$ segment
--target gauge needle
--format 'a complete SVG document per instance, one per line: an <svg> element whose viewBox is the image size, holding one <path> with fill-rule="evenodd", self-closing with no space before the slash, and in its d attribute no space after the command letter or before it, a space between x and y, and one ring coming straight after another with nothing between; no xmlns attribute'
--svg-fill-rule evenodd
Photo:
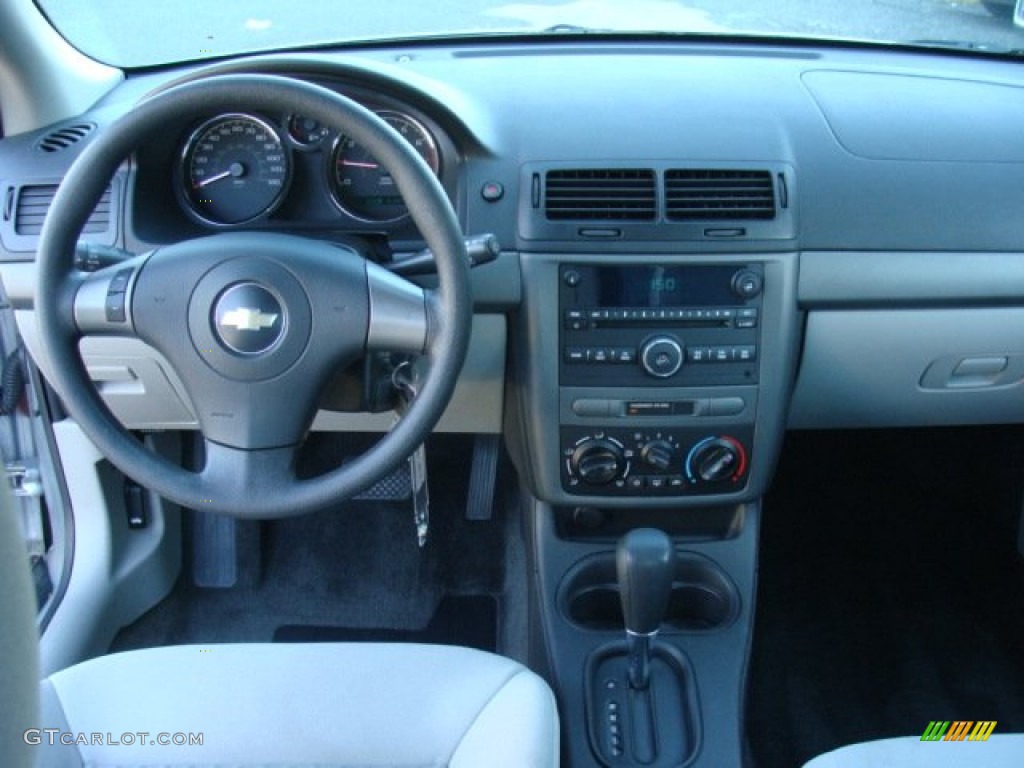
<svg viewBox="0 0 1024 768"><path fill-rule="evenodd" d="M343 166L347 166L363 168L370 169L378 169L380 166L374 163L363 162L348 160L342 160L341 163Z"/></svg>
<svg viewBox="0 0 1024 768"><path fill-rule="evenodd" d="M195 189L201 189L220 180L230 177L240 177L244 175L245 169L241 163L236 162L231 164L227 170L206 178L193 184Z"/></svg>

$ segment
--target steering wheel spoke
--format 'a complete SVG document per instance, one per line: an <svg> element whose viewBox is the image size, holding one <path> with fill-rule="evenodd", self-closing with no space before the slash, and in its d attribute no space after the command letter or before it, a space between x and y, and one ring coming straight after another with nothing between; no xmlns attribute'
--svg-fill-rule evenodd
<svg viewBox="0 0 1024 768"><path fill-rule="evenodd" d="M262 449L244 449L227 446L204 438L205 465L198 474L200 494L196 508L229 513L244 517L285 517L290 513L287 509L274 510L271 505L253 503L253 499L278 499L278 504L285 505L281 491L296 484L295 459L297 449L296 445Z"/></svg>
<svg viewBox="0 0 1024 768"><path fill-rule="evenodd" d="M72 285L74 325L80 335L116 335L123 336L135 334L131 303L135 280L146 256L138 256L128 261L86 274Z"/></svg>
<svg viewBox="0 0 1024 768"><path fill-rule="evenodd" d="M419 286L373 263L367 263L367 274L370 303L369 322L367 337L367 349L371 351L388 351L420 355L427 349L429 327L427 305L427 293Z"/></svg>

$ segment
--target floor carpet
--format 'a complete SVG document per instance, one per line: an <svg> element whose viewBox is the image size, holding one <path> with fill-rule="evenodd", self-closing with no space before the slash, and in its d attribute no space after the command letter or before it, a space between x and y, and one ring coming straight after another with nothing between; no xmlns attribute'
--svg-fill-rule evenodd
<svg viewBox="0 0 1024 768"><path fill-rule="evenodd" d="M1024 431L1007 428L978 429L792 433L787 438L781 465L765 504L747 725L751 749L759 768L794 768L815 755L848 743L893 736L921 736L930 720L996 720L996 733L1024 730L1024 567L1017 543L1024 470Z"/></svg>
<svg viewBox="0 0 1024 768"><path fill-rule="evenodd" d="M431 500L430 538L422 550L417 544L410 502L354 501L319 513L264 523L246 523L246 541L256 540L256 566L246 565L244 570L257 572L237 587L205 589L192 584L187 567L171 595L115 637L112 651L168 644L227 642L264 642L289 637L297 627L325 627L357 637L379 637L383 631L419 637L426 631L439 642L466 640L495 647L496 610L494 597L506 591L505 554L508 550L504 509L498 504L493 520L466 520L465 507L472 438L454 436L431 438L428 454ZM303 460L311 475L337 461L350 441L336 443L330 435L314 436ZM479 626L471 626L473 617L479 618Z"/></svg>

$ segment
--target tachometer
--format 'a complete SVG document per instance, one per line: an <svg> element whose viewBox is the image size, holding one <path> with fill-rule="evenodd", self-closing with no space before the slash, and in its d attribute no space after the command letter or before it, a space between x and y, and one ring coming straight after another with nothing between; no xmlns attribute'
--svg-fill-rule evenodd
<svg viewBox="0 0 1024 768"><path fill-rule="evenodd" d="M289 157L278 133L270 124L259 118L243 114L224 114L208 120L191 133L183 148L181 178L184 197L191 212L204 222L222 225L236 225L248 222L274 211L285 195L290 175Z"/></svg>
<svg viewBox="0 0 1024 768"><path fill-rule="evenodd" d="M330 185L335 201L342 210L359 219L374 222L393 221L407 215L407 210L390 172L357 143L343 134L337 141L330 160ZM439 172L440 160L436 142L427 129L411 117L396 112L383 111L376 113L406 139L423 158L435 174Z"/></svg>

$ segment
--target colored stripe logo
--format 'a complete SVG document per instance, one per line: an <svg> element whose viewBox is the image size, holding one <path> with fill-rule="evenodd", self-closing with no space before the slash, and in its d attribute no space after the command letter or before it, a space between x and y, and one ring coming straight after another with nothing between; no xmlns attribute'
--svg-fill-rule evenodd
<svg viewBox="0 0 1024 768"><path fill-rule="evenodd" d="M922 736L920 741L987 741L998 721L930 721Z"/></svg>

